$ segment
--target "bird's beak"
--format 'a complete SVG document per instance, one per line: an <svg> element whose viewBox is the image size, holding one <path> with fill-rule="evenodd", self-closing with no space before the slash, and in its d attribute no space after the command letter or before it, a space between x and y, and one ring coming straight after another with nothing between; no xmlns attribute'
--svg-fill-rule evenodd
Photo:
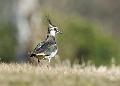
<svg viewBox="0 0 120 86"><path fill-rule="evenodd" d="M62 33L62 31L58 30L57 29L57 33L63 34Z"/></svg>
<svg viewBox="0 0 120 86"><path fill-rule="evenodd" d="M59 31L60 34L62 34L62 31Z"/></svg>

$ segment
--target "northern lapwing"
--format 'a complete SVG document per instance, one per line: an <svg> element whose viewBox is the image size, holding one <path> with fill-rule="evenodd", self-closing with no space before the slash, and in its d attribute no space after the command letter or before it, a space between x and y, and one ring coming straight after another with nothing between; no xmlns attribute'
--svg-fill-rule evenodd
<svg viewBox="0 0 120 86"><path fill-rule="evenodd" d="M55 39L56 34L60 33L61 35L62 33L59 29L58 31L58 27L57 27L51 23L50 19L48 17L47 19L49 23L48 28L48 33L46 39L42 42L38 44L30 55L31 58L37 58L38 62L39 63L41 59L48 59L49 63L50 62L52 57L53 57L57 54L58 48L56 41L56 37Z"/></svg>

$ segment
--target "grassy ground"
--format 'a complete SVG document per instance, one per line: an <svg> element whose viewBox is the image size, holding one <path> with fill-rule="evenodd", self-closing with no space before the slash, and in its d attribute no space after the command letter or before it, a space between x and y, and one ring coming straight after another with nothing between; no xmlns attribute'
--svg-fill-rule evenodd
<svg viewBox="0 0 120 86"><path fill-rule="evenodd" d="M72 67L71 67L68 65L57 65L53 67L41 66L43 67L38 66L34 66L29 64L17 64L13 63L9 64L1 63L0 66L0 86L120 86L120 67L115 67L115 66L107 68L108 67L102 66L98 68L97 68L93 66L89 66L83 67L79 65L75 65Z"/></svg>

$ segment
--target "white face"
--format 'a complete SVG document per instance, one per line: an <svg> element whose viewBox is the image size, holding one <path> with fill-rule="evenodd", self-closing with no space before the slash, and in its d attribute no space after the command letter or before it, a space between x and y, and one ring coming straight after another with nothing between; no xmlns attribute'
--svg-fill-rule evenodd
<svg viewBox="0 0 120 86"><path fill-rule="evenodd" d="M58 33L59 33L58 28L55 26L53 26L49 24L50 33L53 37L54 36Z"/></svg>
<svg viewBox="0 0 120 86"><path fill-rule="evenodd" d="M56 32L53 27L50 31L50 34L53 36L55 36Z"/></svg>
<svg viewBox="0 0 120 86"><path fill-rule="evenodd" d="M61 32L57 29L59 28L50 24L49 25L49 34L53 36L54 36L59 33L61 34L63 32Z"/></svg>

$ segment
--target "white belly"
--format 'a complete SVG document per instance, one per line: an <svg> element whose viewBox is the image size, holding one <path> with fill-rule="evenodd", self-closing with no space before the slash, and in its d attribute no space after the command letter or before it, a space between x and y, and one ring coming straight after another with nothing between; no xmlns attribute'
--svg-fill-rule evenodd
<svg viewBox="0 0 120 86"><path fill-rule="evenodd" d="M46 57L49 61L50 63L51 58L55 56L56 55L58 50L54 51L56 52L52 52L50 56L45 56L45 59Z"/></svg>
<svg viewBox="0 0 120 86"><path fill-rule="evenodd" d="M58 50L54 51L56 52L52 52L50 56L46 56L44 57L50 59L56 55Z"/></svg>
<svg viewBox="0 0 120 86"><path fill-rule="evenodd" d="M55 56L56 55L58 50L57 49L54 53L53 51L49 57L51 57L51 58Z"/></svg>

